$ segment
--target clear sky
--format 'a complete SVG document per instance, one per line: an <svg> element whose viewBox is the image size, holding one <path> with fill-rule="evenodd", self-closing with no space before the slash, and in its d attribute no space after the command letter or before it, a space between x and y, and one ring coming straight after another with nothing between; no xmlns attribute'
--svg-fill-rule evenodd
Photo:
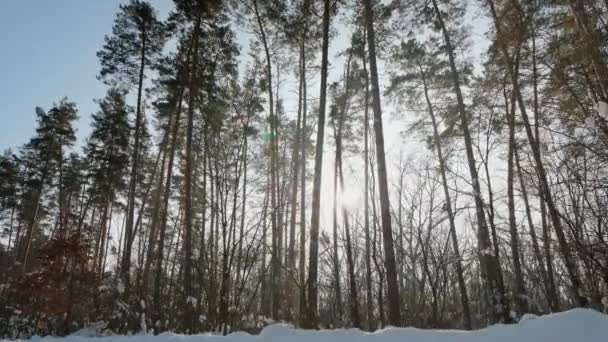
<svg viewBox="0 0 608 342"><path fill-rule="evenodd" d="M96 53L102 45L104 35L111 33L114 17L119 5L125 0L0 0L0 96L0 151L10 147L17 147L26 142L31 136L35 126L35 106L40 106L46 109L64 96L77 103L81 119L77 125L80 142L89 133L90 115L98 108L93 100L104 96L106 86L95 78L100 69ZM153 3L163 19L172 4L172 0L154 0Z"/></svg>

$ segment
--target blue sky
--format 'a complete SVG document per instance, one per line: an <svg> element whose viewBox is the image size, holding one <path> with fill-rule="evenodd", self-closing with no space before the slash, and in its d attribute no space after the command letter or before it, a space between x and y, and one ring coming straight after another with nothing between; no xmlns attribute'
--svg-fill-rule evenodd
<svg viewBox="0 0 608 342"><path fill-rule="evenodd" d="M10 147L17 147L26 142L32 135L35 125L35 106L40 106L46 109L64 96L77 103L81 119L77 122L78 136L81 142L90 131L90 114L96 111L97 107L93 100L104 96L106 88L96 77L99 70L99 65L96 54L102 44L104 35L111 33L114 16L122 0L0 0L0 41L2 45L0 52L0 151ZM163 17L172 4L172 0L156 0L151 2L156 6Z"/></svg>

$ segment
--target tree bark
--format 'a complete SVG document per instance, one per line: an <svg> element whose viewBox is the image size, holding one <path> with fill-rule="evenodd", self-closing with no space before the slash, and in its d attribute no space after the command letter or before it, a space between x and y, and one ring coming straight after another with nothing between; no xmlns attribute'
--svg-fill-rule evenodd
<svg viewBox="0 0 608 342"><path fill-rule="evenodd" d="M174 162L175 153L177 148L180 123L180 118L182 110L182 96L179 96L176 106L172 127L171 140L169 148L169 156L167 166L167 172L163 194L163 199L160 208L159 235L157 245L154 285L154 310L155 316L154 320L155 324L155 334L163 330L163 312L161 306L161 280L163 273L163 261L167 221L169 209L169 200L171 196L171 187ZM178 79L181 79L180 74L178 71Z"/></svg>
<svg viewBox="0 0 608 342"><path fill-rule="evenodd" d="M577 302L578 306L587 306L587 300L583 294L583 286L580 280L573 255L562 226L559 213L553 199L549 185L545 168L541 157L539 145L533 135L524 100L519 88L518 76L513 69L513 62L508 52L507 48L504 44L500 44L501 52L505 60L513 88L523 121L528 140L532 149L540 184L540 192L548 208L550 217L557 236L561 252L571 285L571 290L572 296ZM498 20L493 0L487 0L493 20L497 36L504 37L500 24Z"/></svg>
<svg viewBox="0 0 608 342"><path fill-rule="evenodd" d="M482 199L478 173L472 145L471 137L469 131L469 122L468 115L466 111L460 85L460 81L449 33L442 18L442 14L438 7L436 0L432 0L435 13L442 32L448 56L454 90L456 96L462 131L465 143L465 148L472 185L475 203L476 214L478 229L478 242L479 254L482 271L486 278L487 296L490 300L491 314L491 320L494 322L498 321L500 316L505 323L511 321L509 306L505 294L505 290L500 281L500 264L492 252L492 246L484 211L484 205Z"/></svg>
<svg viewBox="0 0 608 342"><path fill-rule="evenodd" d="M305 268L306 262L306 250L305 246L306 240L306 158L307 128L306 124L307 114L307 94L306 71L306 57L304 45L306 38L306 33L304 32L300 46L300 54L302 61L302 116L301 139L300 145L301 149L300 204L300 225L299 248L299 298L298 302L299 322L302 327L306 316L306 272ZM306 0L304 9L305 21L305 32L307 23L307 0Z"/></svg>
<svg viewBox="0 0 608 342"><path fill-rule="evenodd" d="M357 287L355 276L355 270L350 228L346 206L342 202L342 213L346 244L346 250L349 286L349 299L350 317L353 327L360 328L360 320ZM341 191L343 195L345 190L342 156L343 152L342 144L343 130L349 108L351 81L350 82L351 75L350 71L351 67L352 51L348 55L346 70L346 78L344 99L338 120L338 125L336 137L336 162L338 170Z"/></svg>
<svg viewBox="0 0 608 342"><path fill-rule="evenodd" d="M518 150L516 148L515 155L522 193L526 207L528 220L532 239L533 247L537 256L540 270L544 280L547 293L547 300L551 311L555 312L559 310L559 298L557 291L553 274L553 266L548 256L546 272L545 269L543 259L539 249L535 231L532 220L526 189L523 181L523 177L518 154ZM530 15L531 31L530 33L532 45L532 49L531 53L532 57L533 96L534 121L536 144L538 145L539 153L541 152L540 147L541 140L539 131L540 127L540 112L538 102L538 76L536 50L536 28L534 18L534 10ZM543 232L548 232L548 228L546 224L546 209L544 201L540 196L539 201L541 216L541 221Z"/></svg>
<svg viewBox="0 0 608 342"><path fill-rule="evenodd" d="M374 114L374 125L376 145L376 152L381 212L385 259L385 263L387 283L388 314L389 324L395 326L400 326L401 322L400 301L393 242L389 197L385 156L382 115L378 77L378 72L376 62L375 39L373 23L374 17L371 0L365 0L365 12L371 81L372 99L372 106Z"/></svg>
<svg viewBox="0 0 608 342"><path fill-rule="evenodd" d="M302 57L300 54L300 63L299 68L300 78L298 96L297 122L296 125L295 140L293 146L293 152L292 157L293 161L292 166L292 173L293 177L291 181L290 203L291 201L290 216L289 242L287 260L287 266L290 273L290 286L295 289L296 263L295 265L296 259L295 250L297 209L298 191L300 168L300 149L301 135L302 103L303 99L302 94L302 87L304 75L302 72ZM295 309L297 305L296 297L290 290L286 293L289 298L289 303L290 309Z"/></svg>
<svg viewBox="0 0 608 342"><path fill-rule="evenodd" d="M192 290L192 232L193 228L192 197L192 169L193 159L192 152L194 121L194 114L195 100L197 92L197 81L196 77L198 60L199 42L201 19L199 14L195 21L192 35L193 45L189 79L188 110L186 141L184 183L184 220L183 247L184 251L183 276L183 315L183 328L186 333L193 333L194 323L194 294Z"/></svg>
<svg viewBox="0 0 608 342"><path fill-rule="evenodd" d="M329 31L330 21L330 0L324 0L322 54L320 94L316 145L315 154L315 165L313 185L310 238L309 259L309 271L307 285L308 294L307 315L305 327L310 328L314 328L318 327L317 303L318 299L318 290L317 286L318 272L318 246L319 232L320 210L320 198L322 171L323 151L325 124L326 99L328 64Z"/></svg>
<svg viewBox="0 0 608 342"><path fill-rule="evenodd" d="M445 206L450 227L450 232L455 262L461 302L463 310L463 325L466 330L472 330L472 324L468 293L466 287L462 265L462 261L456 232L455 217L452 204L447 180L445 160L443 154L438 127L431 100L428 91L428 87L425 72L419 64L419 68L422 76L425 99L427 104L428 111L433 127L433 137L435 141L435 146L437 154L445 199Z"/></svg>
<svg viewBox="0 0 608 342"><path fill-rule="evenodd" d="M147 33L144 26L141 33L142 41L138 84L137 99L136 115L134 137L134 144L131 167L127 209L127 214L125 230L125 244L120 268L121 278L124 288L124 298L128 298L130 289L130 280L131 250L133 241L132 234L134 222L135 198L137 179L137 171L139 167L139 156L141 128L143 117L143 112L141 107L143 88L143 83L145 68L146 47L147 39Z"/></svg>
<svg viewBox="0 0 608 342"><path fill-rule="evenodd" d="M279 313L280 293L279 289L280 279L277 278L279 272L278 265L278 252L276 249L281 247L276 245L276 237L278 234L278 215L277 211L278 207L278 201L277 197L278 193L277 173L278 161L278 146L275 140L277 139L275 126L277 123L274 102L272 76L272 69L270 52L262 17L259 10L257 0L253 0L253 7L265 54L266 62L267 89L269 102L268 106L269 110L270 132L270 154L271 194L271 203L272 207L271 214L271 222L273 239L272 268L273 272L272 285L272 297L271 304L272 318L277 321Z"/></svg>
<svg viewBox="0 0 608 342"><path fill-rule="evenodd" d="M371 241L369 215L369 130L369 99L370 95L369 82L369 77L367 67L366 55L364 50L363 55L363 65L365 76L364 118L363 116L364 136L364 221L365 243L366 286L367 327L369 331L373 331L373 296L372 277L371 254Z"/></svg>
<svg viewBox="0 0 608 342"><path fill-rule="evenodd" d="M515 129L515 98L512 94L509 107L508 97L505 91L505 98L509 130L508 154L507 171L507 187L510 245L513 263L513 267L515 279L514 293L516 310L519 318L525 313L529 312L529 306L527 300L522 271L519 248L519 241L516 216L515 211L514 184L514 155L516 150ZM518 53L515 69L519 69L519 55Z"/></svg>
<svg viewBox="0 0 608 342"><path fill-rule="evenodd" d="M337 140L336 141L336 148L334 164L334 177L332 213L333 219L333 255L332 259L333 265L333 285L335 293L335 304L336 315L334 318L334 326L341 327L342 323L343 310L341 286L340 281L340 271L338 245L338 215L337 211L338 179L338 153L339 146ZM337 129L334 122L335 133L336 139L339 139L337 136Z"/></svg>

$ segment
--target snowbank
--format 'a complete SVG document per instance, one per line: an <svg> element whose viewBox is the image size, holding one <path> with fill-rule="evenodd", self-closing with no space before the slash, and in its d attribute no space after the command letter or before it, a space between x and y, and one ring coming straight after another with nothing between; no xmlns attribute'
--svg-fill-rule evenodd
<svg viewBox="0 0 608 342"><path fill-rule="evenodd" d="M234 333L224 337L212 335L190 335L164 334L157 336L147 335L119 336L95 338L71 335L65 338L42 338L36 337L31 340L71 342L91 341L102 342L241 342L354 342L364 341L385 342L526 342L608 342L608 316L591 310L580 309L539 317L530 316L516 325L497 325L476 331L440 330L425 330L413 328L389 328L372 333L366 333L355 329L339 330L310 331L294 329L284 324L278 324L267 327L257 336L240 333Z"/></svg>

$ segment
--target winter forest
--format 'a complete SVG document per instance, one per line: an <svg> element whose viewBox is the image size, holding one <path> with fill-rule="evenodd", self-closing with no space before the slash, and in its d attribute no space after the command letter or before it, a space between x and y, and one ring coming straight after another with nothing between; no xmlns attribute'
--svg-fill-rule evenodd
<svg viewBox="0 0 608 342"><path fill-rule="evenodd" d="M93 113L79 111L78 104L66 97L51 103L31 103L31 118L37 125L27 143L2 151L0 164L0 337L63 335L94 325L117 334L177 332L186 333L247 331L254 334L272 322L286 322L303 329L359 328L370 332L387 326L476 330L496 323L513 324L526 314L546 314L581 307L608 312L608 0L166 0L172 9L165 15L145 0L125 0L107 20L107 35L99 37L96 76L108 91ZM74 123L86 117L91 133L81 137Z"/></svg>

